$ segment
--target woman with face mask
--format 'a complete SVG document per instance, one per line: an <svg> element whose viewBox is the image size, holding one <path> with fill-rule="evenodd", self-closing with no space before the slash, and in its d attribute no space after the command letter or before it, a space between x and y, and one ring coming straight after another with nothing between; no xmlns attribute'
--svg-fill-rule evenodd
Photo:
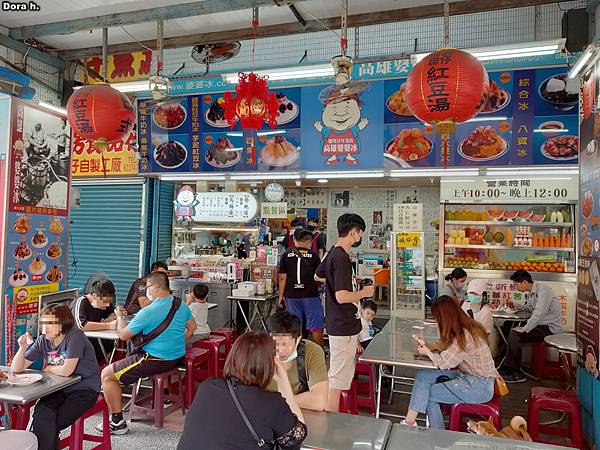
<svg viewBox="0 0 600 450"><path fill-rule="evenodd" d="M448 296L453 298L457 300L461 305L466 299L465 286L467 277L467 273L461 268L455 268L450 274L445 277L445 282L443 286L438 293L438 297L444 296Z"/></svg>
<svg viewBox="0 0 600 450"><path fill-rule="evenodd" d="M463 303L462 308L469 316L482 325L488 334L488 342L493 355L495 355L497 348L497 334L494 327L492 311L488 304L488 300L486 290L487 284L485 280L475 279L468 284L466 297L468 299Z"/></svg>

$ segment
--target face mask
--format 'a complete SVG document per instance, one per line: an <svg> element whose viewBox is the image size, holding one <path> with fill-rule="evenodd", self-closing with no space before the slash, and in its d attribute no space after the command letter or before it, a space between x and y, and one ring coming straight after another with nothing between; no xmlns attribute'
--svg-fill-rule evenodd
<svg viewBox="0 0 600 450"><path fill-rule="evenodd" d="M308 225L307 229L310 231L314 231L316 230L316 226L312 225Z"/></svg>
<svg viewBox="0 0 600 450"><path fill-rule="evenodd" d="M481 302L482 298L482 296L480 295L469 293L467 294L467 298L471 304L477 304Z"/></svg>
<svg viewBox="0 0 600 450"><path fill-rule="evenodd" d="M146 292L146 296L150 302L153 302L155 299L154 295L152 294L147 291Z"/></svg>
<svg viewBox="0 0 600 450"><path fill-rule="evenodd" d="M293 361L298 357L298 353L296 348L284 361L281 362L286 363Z"/></svg>
<svg viewBox="0 0 600 450"><path fill-rule="evenodd" d="M359 241L353 243L352 247L355 248L360 247L360 246L362 243L362 236L359 240Z"/></svg>
<svg viewBox="0 0 600 450"><path fill-rule="evenodd" d="M456 284L456 288L459 290L464 290L465 284L463 283L458 283L460 284Z"/></svg>

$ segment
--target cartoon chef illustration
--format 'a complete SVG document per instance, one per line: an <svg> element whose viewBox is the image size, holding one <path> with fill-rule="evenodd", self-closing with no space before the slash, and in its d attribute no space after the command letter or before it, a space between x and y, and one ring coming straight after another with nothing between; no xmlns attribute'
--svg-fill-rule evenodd
<svg viewBox="0 0 600 450"><path fill-rule="evenodd" d="M356 166L360 162L356 157L360 152L360 141L359 134L369 123L369 119L361 116L361 102L358 94L365 89L365 85L358 85L350 88L337 86L332 88L327 88L322 91L319 98L324 105L322 116L322 121L315 121L314 128L322 135L321 152L327 159L324 163L329 166L337 165L342 159L345 164Z"/></svg>
<svg viewBox="0 0 600 450"><path fill-rule="evenodd" d="M195 207L198 203L192 187L188 185L183 185L180 189L178 193L177 198L174 202L175 206L175 214L178 221L184 222L191 221L195 214Z"/></svg>

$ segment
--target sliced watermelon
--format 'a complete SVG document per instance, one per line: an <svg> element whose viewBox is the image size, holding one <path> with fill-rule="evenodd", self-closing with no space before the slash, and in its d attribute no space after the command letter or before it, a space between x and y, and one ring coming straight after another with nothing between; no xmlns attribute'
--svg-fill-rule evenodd
<svg viewBox="0 0 600 450"><path fill-rule="evenodd" d="M531 211L519 211L518 216L519 218L524 219L529 219L533 216L533 212Z"/></svg>
<svg viewBox="0 0 600 450"><path fill-rule="evenodd" d="M503 217L508 220L512 220L516 218L518 215L518 211L505 211Z"/></svg>
<svg viewBox="0 0 600 450"><path fill-rule="evenodd" d="M541 215L533 215L530 217L530 221L533 222L543 222L545 218L545 215L543 214L539 214Z"/></svg>
<svg viewBox="0 0 600 450"><path fill-rule="evenodd" d="M490 218L494 220L498 220L502 218L504 215L504 210L488 210L487 213Z"/></svg>

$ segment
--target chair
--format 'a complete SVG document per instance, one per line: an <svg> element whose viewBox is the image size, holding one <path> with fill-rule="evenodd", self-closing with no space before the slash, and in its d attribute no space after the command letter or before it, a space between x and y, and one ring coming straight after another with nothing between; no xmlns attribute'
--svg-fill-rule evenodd
<svg viewBox="0 0 600 450"><path fill-rule="evenodd" d="M481 404L463 404L465 403L454 404L450 407L449 424L448 429L451 431L460 431L467 432L467 427L464 418L474 418L478 420L491 417L494 425L499 431L502 427L501 422L501 414L499 397L495 396L490 402Z"/></svg>
<svg viewBox="0 0 600 450"><path fill-rule="evenodd" d="M71 425L70 431L70 435L60 440L60 449L79 450L84 450L84 441L100 443L90 449L95 450L112 450L109 417L109 410L104 398L101 394L97 400L96 404L86 412ZM103 419L103 430L101 436L86 434L84 430L84 423L86 419L94 416L101 412Z"/></svg>
<svg viewBox="0 0 600 450"><path fill-rule="evenodd" d="M227 353L230 351L231 347L235 342L237 338L237 330L234 328L225 327L216 328L211 331L210 335L223 336L228 338L228 346Z"/></svg>
<svg viewBox="0 0 600 450"><path fill-rule="evenodd" d="M356 361L355 376L354 380L357 382L357 402L358 406L369 410L372 416L376 413L375 380L373 366L370 364ZM361 380L360 376L368 377L366 381ZM357 358L358 360L358 353Z"/></svg>
<svg viewBox="0 0 600 450"><path fill-rule="evenodd" d="M24 430L26 429L30 419L30 409L34 406L36 402L35 401L24 405L19 405L9 404L9 412L12 426L11 428L15 430ZM1 402L0 405L0 416L5 415L4 406Z"/></svg>
<svg viewBox="0 0 600 450"><path fill-rule="evenodd" d="M208 377L216 377L222 374L222 370L219 363L220 355L220 348L224 346L224 354L226 358L226 348L227 337L212 335L204 339L194 342L193 348L197 348L209 350L211 352Z"/></svg>
<svg viewBox="0 0 600 450"><path fill-rule="evenodd" d="M547 351L549 347L543 340L533 343L532 354L531 369L535 377L539 379L544 378L546 379L551 378L563 379L566 377L560 361L555 361L547 359ZM570 366L571 364L571 359L570 355L566 355Z"/></svg>
<svg viewBox="0 0 600 450"><path fill-rule="evenodd" d="M573 392L556 389L540 387L535 387L531 389L529 398L528 429L530 435L533 441L546 444L552 444L571 447L581 449L583 445L582 438L582 429L580 407L577 394ZM569 426L566 428L540 424L540 410L550 410L566 413L569 417ZM539 438L540 434L571 439L570 444L562 442L559 443Z"/></svg>
<svg viewBox="0 0 600 450"><path fill-rule="evenodd" d="M185 402L183 396L183 387L181 374L177 367L169 371L151 377L153 385L153 393L145 396L140 396L138 391L140 386L141 380L138 383L132 394L129 416L130 421L132 421L136 412L145 417L150 417L154 419L154 426L159 429L163 427L164 417L168 415L177 409L181 408L183 414L185 414ZM170 379L175 376L176 389L170 390L168 395L163 390L171 384ZM165 408L164 405L165 400L172 401L171 405ZM152 407L143 406L147 401L151 401Z"/></svg>
<svg viewBox="0 0 600 450"><path fill-rule="evenodd" d="M339 412L342 413L355 415L359 415L358 405L357 398L357 384L356 380L353 380L350 389L345 391L341 391L340 398Z"/></svg>
<svg viewBox="0 0 600 450"><path fill-rule="evenodd" d="M195 348L191 348L186 351L184 359L185 370L184 385L184 394L185 406L189 408L193 401L196 393L196 387L195 382L205 379L201 370L201 366L205 364L210 367L210 351L205 349Z"/></svg>

